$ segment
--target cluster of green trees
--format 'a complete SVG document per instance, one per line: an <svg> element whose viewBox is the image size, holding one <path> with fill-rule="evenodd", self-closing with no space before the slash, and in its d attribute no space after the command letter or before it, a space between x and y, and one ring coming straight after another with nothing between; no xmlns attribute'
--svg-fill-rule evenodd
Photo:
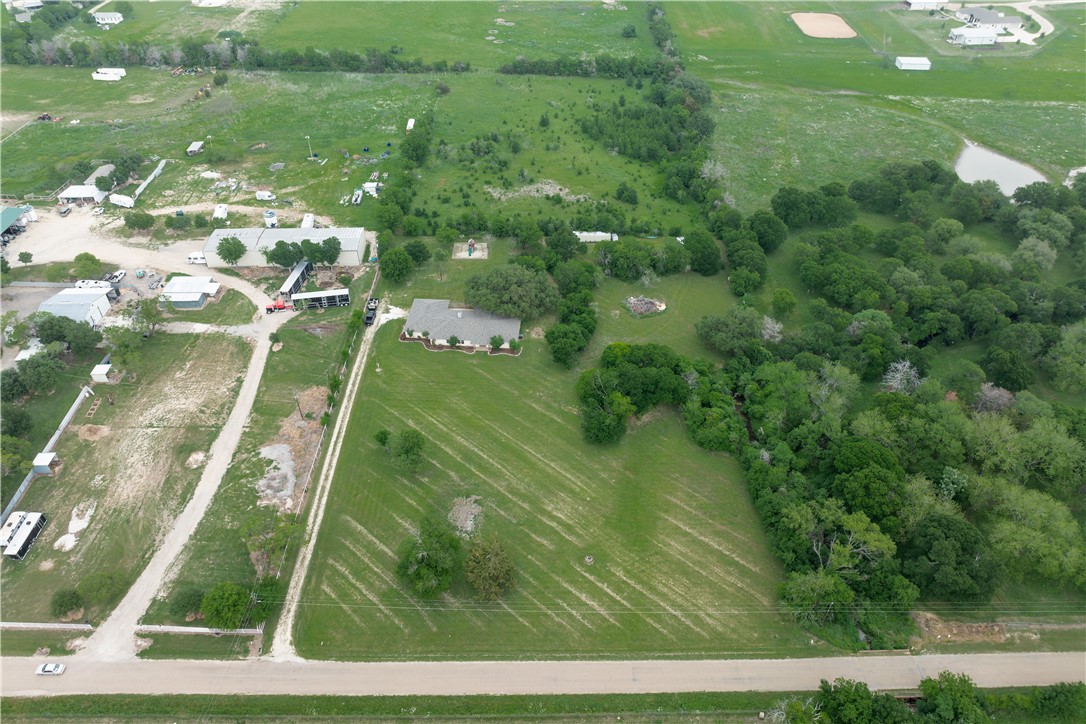
<svg viewBox="0 0 1086 724"><path fill-rule="evenodd" d="M779 701L769 712L769 720L797 724L808 724L818 721L834 724L867 724L874 721L883 724L906 724L910 722L978 722L1008 716L1013 718L1028 717L1036 721L1077 721L1086 707L1086 685L1080 683L1062 683L1046 687L1036 687L1012 693L990 692L979 690L967 675L944 671L935 677L925 677L920 684L920 696L914 710L890 694L874 694L865 683L840 678L831 683L823 679L814 696L792 696Z"/></svg>
<svg viewBox="0 0 1086 724"><path fill-rule="evenodd" d="M558 303L558 322L546 330L545 337L554 361L568 369L575 364L577 356L587 345L596 331L597 323L597 313L593 298L593 291L598 286L599 276L597 268L588 262L573 257L554 266L552 272L561 296Z"/></svg>
<svg viewBox="0 0 1086 724"><path fill-rule="evenodd" d="M498 600L512 588L515 582L515 568L511 557L502 543L496 538L479 538L472 541L465 558L462 538L449 523L435 516L426 516L420 522L417 534L403 541L398 551L397 573L414 594L426 598L432 598L448 590L459 576L463 575L478 597L487 600Z"/></svg>
<svg viewBox="0 0 1086 724"><path fill-rule="evenodd" d="M261 250L266 262L271 265L281 266L285 268L292 268L304 259L315 265L331 266L337 263L341 250L341 243L338 237L330 236L317 243L305 238L299 242L287 242L279 239L272 247ZM235 237L226 237L220 241L217 250L220 257L229 264L236 265L245 251L244 245ZM228 252L229 258L221 256L223 251Z"/></svg>
<svg viewBox="0 0 1086 724"><path fill-rule="evenodd" d="M632 78L650 78L654 80L663 80L674 71L674 63L661 58L646 58L638 56L617 57L606 54L587 57L565 57L554 59L527 59L519 56L512 62L499 67L498 72L503 74L578 77L594 77L619 79Z"/></svg>
<svg viewBox="0 0 1086 724"><path fill-rule="evenodd" d="M1086 382L1086 282L1064 284L1018 277L994 253L978 254L959 220L932 217L925 227L909 220L879 232L858 224L804 233L795 252L801 278L817 294L802 328L793 330L745 305L697 323L699 337L728 360L719 370L654 345L611 345L577 384L585 439L602 444L621 438L628 417L659 403L678 405L697 445L740 455L755 504L776 552L790 572L781 597L799 619L855 646L858 627L873 647L902 645L911 625L905 615L915 601L986 602L1005 581L1030 579L1086 590L1086 538L1075 520L1086 482L1086 412L1023 392L1041 371L1059 388L1078 392ZM1073 252L1084 240L1079 197L1086 184L1062 192L1044 183L1021 190L1012 211L997 211L1008 234L1068 236L1058 253ZM733 277L746 267L761 273L765 258L787 235L779 216L766 210L746 219L730 213L725 235ZM965 360L943 369L940 380L927 378L939 347L970 337L990 343L980 366ZM779 194L777 199L797 198L784 214L839 196L839 189L828 195ZM898 176L939 179L937 165L896 166ZM773 313L786 318L797 304L794 296L780 289L773 296ZM762 253L743 265L732 251L737 247ZM881 392L865 394L864 382L881 382ZM970 261L970 275L961 270L960 258Z"/></svg>
<svg viewBox="0 0 1086 724"><path fill-rule="evenodd" d="M117 601L128 587L129 583L127 576L118 571L101 571L87 575L73 588L59 589L54 592L50 600L50 614L55 618L63 618L73 613L89 607L98 607L111 605Z"/></svg>
<svg viewBox="0 0 1086 724"><path fill-rule="evenodd" d="M536 257L519 257L512 263L494 268L468 278L465 287L465 298L468 304L502 316L530 320L555 309L558 302L558 293L548 276L544 264Z"/></svg>
<svg viewBox="0 0 1086 724"><path fill-rule="evenodd" d="M206 590L193 586L179 587L168 599L167 610L172 617L183 620L190 616L201 618L204 625L210 628L225 631L237 629L249 624L257 624L267 619L274 607L282 603L284 594L283 584L276 576L262 576L250 588L228 581L219 583Z"/></svg>
<svg viewBox="0 0 1086 724"><path fill-rule="evenodd" d="M197 38L183 38L173 44L159 44L141 40L129 42L53 39L60 28L79 14L69 5L52 5L38 12L30 24L11 23L0 53L4 62L19 65L72 65L80 67L139 65L154 67L199 67L238 68L249 70L367 73L463 73L472 70L469 62L440 60L427 63L420 58L406 59L398 46L385 51L371 48L359 51L336 48L325 51L308 46L303 51L291 48L279 50L268 48L233 31L220 32L216 41L209 43Z"/></svg>
<svg viewBox="0 0 1086 724"><path fill-rule="evenodd" d="M88 324L42 312L33 313L25 322L15 323L15 311L4 314L5 327L11 324L14 341L22 341L34 333L46 348L37 354L0 373L0 420L2 476L23 476L29 471L33 454L30 437L34 422L32 402L35 398L48 395L55 389L71 362L86 359L95 353L95 348L102 340L102 335Z"/></svg>

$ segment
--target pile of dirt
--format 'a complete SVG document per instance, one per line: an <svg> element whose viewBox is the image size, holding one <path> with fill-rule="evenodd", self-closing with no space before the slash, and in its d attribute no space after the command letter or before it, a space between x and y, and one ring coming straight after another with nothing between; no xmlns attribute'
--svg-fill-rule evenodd
<svg viewBox="0 0 1086 724"><path fill-rule="evenodd" d="M51 649L48 647L41 647L36 649L34 655L37 656L49 656Z"/></svg>
<svg viewBox="0 0 1086 724"><path fill-rule="evenodd" d="M96 441L101 439L108 435L112 430L109 426L85 424L86 425L72 426L76 432L80 440L87 441Z"/></svg>
<svg viewBox="0 0 1086 724"><path fill-rule="evenodd" d="M1007 637L1006 625L998 623L971 623L947 621L934 614L923 612L913 612L911 615L920 633L910 641L911 647L918 648L927 643L970 643L983 642L1000 643L1006 641Z"/></svg>
<svg viewBox="0 0 1086 724"><path fill-rule="evenodd" d="M318 444L321 434L320 417L327 408L327 387L314 386L297 393L295 407L291 414L282 421L277 435L259 450L262 456L272 461L267 473L256 485L261 495L261 505L275 505L285 512L298 510L306 479L318 450ZM304 485L298 485L299 477Z"/></svg>
<svg viewBox="0 0 1086 724"><path fill-rule="evenodd" d="M261 502L279 504L282 508L291 500L294 494L296 481L293 456L290 447L285 444L272 444L260 448L259 452L262 457L270 461L268 468L263 478L256 483L257 489L261 496Z"/></svg>
<svg viewBox="0 0 1086 724"><path fill-rule="evenodd" d="M207 453L203 451L196 451L191 454L185 463L185 467L192 469L198 468L206 462L207 458Z"/></svg>
<svg viewBox="0 0 1086 724"><path fill-rule="evenodd" d="M475 530L477 517L483 510L477 503L481 496L476 495L468 497L462 497L454 499L452 509L448 515L448 519L462 537L467 537Z"/></svg>
<svg viewBox="0 0 1086 724"><path fill-rule="evenodd" d="M542 339L546 336L542 327L533 327L528 334L531 339Z"/></svg>
<svg viewBox="0 0 1086 724"><path fill-rule="evenodd" d="M652 314L664 311L667 305L662 301L641 296L634 297L630 296L623 302L630 312L637 316Z"/></svg>
<svg viewBox="0 0 1086 724"><path fill-rule="evenodd" d="M451 258L455 260L478 259L488 259L488 244L484 242L477 242L470 256L468 255L469 247L468 243L454 243Z"/></svg>

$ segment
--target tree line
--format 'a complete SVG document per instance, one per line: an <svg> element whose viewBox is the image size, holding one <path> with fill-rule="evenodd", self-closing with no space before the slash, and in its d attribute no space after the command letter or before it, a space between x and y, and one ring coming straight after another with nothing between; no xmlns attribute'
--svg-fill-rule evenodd
<svg viewBox="0 0 1086 724"><path fill-rule="evenodd" d="M0 51L3 62L15 65L59 65L85 67L141 65L151 67L203 67L234 68L246 70L368 73L372 74L395 73L462 73L471 71L470 62L439 60L431 62L403 57L403 49L395 45L387 51L369 47L361 51L337 48L321 50L309 46L302 50L267 48L235 31L221 31L215 40L206 42L193 38L183 38L172 44L160 44L140 40L124 42L85 40L54 37L60 27L38 22L37 18L30 24L12 24ZM49 6L38 14L58 6Z"/></svg>

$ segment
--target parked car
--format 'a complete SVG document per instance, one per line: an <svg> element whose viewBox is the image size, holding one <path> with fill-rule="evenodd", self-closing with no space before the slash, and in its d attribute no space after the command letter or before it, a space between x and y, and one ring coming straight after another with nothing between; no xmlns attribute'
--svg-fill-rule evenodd
<svg viewBox="0 0 1086 724"><path fill-rule="evenodd" d="M369 310L375 310L378 308L380 300L379 298L369 298L367 302L366 308Z"/></svg>
<svg viewBox="0 0 1086 724"><path fill-rule="evenodd" d="M38 666L35 673L40 676L58 676L64 673L66 666L60 663L46 663Z"/></svg>
<svg viewBox="0 0 1086 724"><path fill-rule="evenodd" d="M376 315L376 309L367 309L365 317L364 322L366 326L370 326L374 324L375 319Z"/></svg>
<svg viewBox="0 0 1086 724"><path fill-rule="evenodd" d="M104 207L95 207L93 211L93 215L98 216L98 215L102 215L104 212Z"/></svg>
<svg viewBox="0 0 1086 724"><path fill-rule="evenodd" d="M65 217L70 214L72 209L70 205L60 208L58 212L61 217Z"/></svg>
<svg viewBox="0 0 1086 724"><path fill-rule="evenodd" d="M118 284L126 275L126 270L121 269L112 274L108 279L111 283Z"/></svg>

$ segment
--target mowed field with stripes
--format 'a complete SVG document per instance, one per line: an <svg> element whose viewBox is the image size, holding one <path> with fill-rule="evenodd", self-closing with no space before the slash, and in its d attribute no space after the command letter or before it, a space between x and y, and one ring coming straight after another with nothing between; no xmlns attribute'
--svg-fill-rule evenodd
<svg viewBox="0 0 1086 724"><path fill-rule="evenodd" d="M562 371L551 361L543 340L528 340L520 358L429 351L397 339L404 322L394 320L380 329L356 403L300 604L294 641L305 657L343 659L398 659L796 655L826 653L776 608L777 588L783 574L768 549L735 459L701 450L689 442L676 409L653 411L615 447L599 448L582 442L574 394L576 373ZM495 536L508 546L517 567L517 588L498 604L477 601L463 579L437 600L422 600L410 594L396 576L396 550L428 512L447 517L456 498L479 496L476 535ZM382 427L398 432L411 425L427 437L426 464L419 476L400 476L372 437Z"/></svg>

